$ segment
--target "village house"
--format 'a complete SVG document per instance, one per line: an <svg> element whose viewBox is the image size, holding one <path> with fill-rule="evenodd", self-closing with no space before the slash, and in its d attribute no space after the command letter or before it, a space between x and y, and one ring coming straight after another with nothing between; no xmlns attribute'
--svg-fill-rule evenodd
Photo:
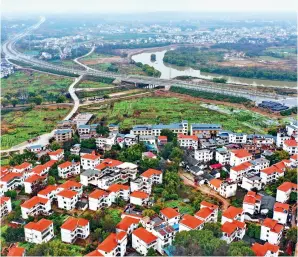
<svg viewBox="0 0 298 257"><path fill-rule="evenodd" d="M54 133L55 140L60 143L61 142L65 142L71 140L73 132L72 129L57 129Z"/></svg>
<svg viewBox="0 0 298 257"><path fill-rule="evenodd" d="M195 135L199 136L203 138L211 138L216 136L221 130L222 129L221 125L217 124L191 124L190 127L190 135Z"/></svg>
<svg viewBox="0 0 298 257"><path fill-rule="evenodd" d="M58 166L58 173L59 177L64 178L68 178L80 174L80 162L76 162L72 161L73 162L68 161L63 163L59 165Z"/></svg>
<svg viewBox="0 0 298 257"><path fill-rule="evenodd" d="M26 171L30 171L33 167L33 165L31 163L25 162L21 164L13 167L12 172L22 173Z"/></svg>
<svg viewBox="0 0 298 257"><path fill-rule="evenodd" d="M142 159L148 158L151 159L157 159L157 155L149 151L150 152L143 152L142 155Z"/></svg>
<svg viewBox="0 0 298 257"><path fill-rule="evenodd" d="M61 238L62 242L70 243L70 244L74 243L77 239L86 239L89 235L90 234L89 221L85 219L81 218L78 218L70 217L62 224L61 229Z"/></svg>
<svg viewBox="0 0 298 257"><path fill-rule="evenodd" d="M101 254L103 256L118 256L122 257L124 256L126 252L127 240L127 234L124 232L120 232L118 233L112 233L102 242L98 245L97 250L100 253L96 255L96 256L100 256L99 254Z"/></svg>
<svg viewBox="0 0 298 257"><path fill-rule="evenodd" d="M30 152L39 153L45 150L46 148L45 146L41 145L30 145L32 146L28 146L27 148Z"/></svg>
<svg viewBox="0 0 298 257"><path fill-rule="evenodd" d="M19 186L23 186L24 181L24 177L23 177L22 173L10 172L1 177L0 184L1 186L2 184L2 191L5 192L13 190Z"/></svg>
<svg viewBox="0 0 298 257"><path fill-rule="evenodd" d="M233 221L228 221L224 222L222 226L221 225L221 230L223 234L221 239L226 241L229 244L234 241L237 240L242 240L243 236L244 238L246 228L246 224L245 223L238 220L231 220Z"/></svg>
<svg viewBox="0 0 298 257"><path fill-rule="evenodd" d="M94 150L91 154L85 154L82 156L81 157L81 165L84 170L93 169L98 165L100 164L102 159L101 160L101 155L97 155Z"/></svg>
<svg viewBox="0 0 298 257"><path fill-rule="evenodd" d="M107 136L100 136L96 137L96 144L97 148L105 150L111 150L112 146L116 144L116 134L112 133L111 133Z"/></svg>
<svg viewBox="0 0 298 257"><path fill-rule="evenodd" d="M228 221L228 222L232 222L233 220L237 220L243 222L244 222L244 212L242 208L238 208L233 206L231 206L226 210L222 213L221 225L222 224L223 224Z"/></svg>
<svg viewBox="0 0 298 257"><path fill-rule="evenodd" d="M38 191L46 186L47 182L47 176L40 176L35 174L31 176L24 181L25 193L30 194L37 190Z"/></svg>
<svg viewBox="0 0 298 257"><path fill-rule="evenodd" d="M137 229L132 232L132 246L136 251L142 255L146 256L149 249L151 248L156 250L157 248L157 236L145 229L141 227Z"/></svg>
<svg viewBox="0 0 298 257"><path fill-rule="evenodd" d="M272 244L278 245L280 242L283 230L284 227L275 220L268 218L266 218L263 222L261 228L261 234L260 239L269 243Z"/></svg>
<svg viewBox="0 0 298 257"><path fill-rule="evenodd" d="M148 205L150 195L145 192L141 191L135 191L130 194L130 203L136 205L140 206L144 206Z"/></svg>
<svg viewBox="0 0 298 257"><path fill-rule="evenodd" d="M194 214L195 218L202 220L204 223L211 222L217 222L218 216L218 211L219 207L217 205L204 201L202 201L200 205L200 210Z"/></svg>
<svg viewBox="0 0 298 257"><path fill-rule="evenodd" d="M73 155L78 155L79 156L80 155L81 145L79 144L75 144L75 146L74 144L70 150L70 153Z"/></svg>
<svg viewBox="0 0 298 257"><path fill-rule="evenodd" d="M284 177L284 173L289 165L289 164L288 160L284 160L282 161L277 163L271 166L260 171L260 176L262 180L262 183L267 184L274 182L280 177Z"/></svg>
<svg viewBox="0 0 298 257"><path fill-rule="evenodd" d="M163 176L162 171L154 169L151 169L151 168L147 170L140 175L140 177L141 177L145 180L146 180L150 179L152 182L152 184L162 184L162 182Z"/></svg>
<svg viewBox="0 0 298 257"><path fill-rule="evenodd" d="M62 184L58 186L57 191L60 192L66 189L67 190L71 190L77 192L79 197L81 197L83 193L83 185L80 183L75 181L69 180L68 180Z"/></svg>
<svg viewBox="0 0 298 257"><path fill-rule="evenodd" d="M280 185L277 189L276 200L278 202L284 203L288 201L290 197L291 192L297 192L298 186L297 184L289 182L284 182L284 183Z"/></svg>
<svg viewBox="0 0 298 257"><path fill-rule="evenodd" d="M128 134L124 135L123 139L123 143L119 145L122 147L125 145L128 147L129 147L138 143L138 136L133 134Z"/></svg>
<svg viewBox="0 0 298 257"><path fill-rule="evenodd" d="M114 203L119 198L124 199L122 200L127 201L129 200L130 192L130 187L126 185L118 184L113 184L106 190L111 193L110 194L111 202Z"/></svg>
<svg viewBox="0 0 298 257"><path fill-rule="evenodd" d="M11 198L9 197L1 196L0 199L0 218L1 218L9 214L12 210Z"/></svg>
<svg viewBox="0 0 298 257"><path fill-rule="evenodd" d="M42 219L37 222L30 222L24 226L25 237L25 241L32 243L38 244L45 243L49 241L54 237L54 233L53 222L49 220L45 219Z"/></svg>
<svg viewBox="0 0 298 257"><path fill-rule="evenodd" d="M172 225L166 225L164 226L156 226L152 231L152 232L157 238L156 250L161 254L163 255L164 253L164 249L170 245L172 245L176 232ZM178 224L177 225L178 227Z"/></svg>
<svg viewBox="0 0 298 257"><path fill-rule="evenodd" d="M194 157L195 159L201 163L201 162L205 163L211 161L213 158L213 151L208 149L201 149L199 150L195 150Z"/></svg>
<svg viewBox="0 0 298 257"><path fill-rule="evenodd" d="M163 209L160 211L161 218L162 218L171 226L176 225L174 224L179 224L179 221L181 216L179 212L172 208L168 207Z"/></svg>
<svg viewBox="0 0 298 257"><path fill-rule="evenodd" d="M247 213L248 213L251 215L255 214L260 212L261 202L262 196L258 194L257 193L252 191L248 191L244 198L243 203L243 210L244 214Z"/></svg>
<svg viewBox="0 0 298 257"><path fill-rule="evenodd" d="M57 190L58 186L52 185L48 185L46 188L38 192L37 196L42 198L49 199L51 203L52 203L54 199L56 199Z"/></svg>
<svg viewBox="0 0 298 257"><path fill-rule="evenodd" d="M157 140L159 146L165 145L168 141L167 136L159 136L158 135Z"/></svg>
<svg viewBox="0 0 298 257"><path fill-rule="evenodd" d="M274 144L275 142L275 137L271 135L253 134L247 136L247 143L250 143L256 145L257 147L261 147L262 145L269 146Z"/></svg>
<svg viewBox="0 0 298 257"><path fill-rule="evenodd" d="M290 206L288 204L276 202L274 205L273 219L277 221L278 221L278 223L285 225L287 223L288 213L289 215L289 210Z"/></svg>
<svg viewBox="0 0 298 257"><path fill-rule="evenodd" d="M36 196L33 197L21 204L21 208L22 216L23 219L28 219L30 215L31 216L36 216L41 214L44 215L48 215L51 210L51 203L48 199Z"/></svg>
<svg viewBox="0 0 298 257"><path fill-rule="evenodd" d="M267 242L263 245L262 245L258 243L254 243L251 248L256 256L273 257L278 257L279 253L279 247L277 245L271 244Z"/></svg>
<svg viewBox="0 0 298 257"><path fill-rule="evenodd" d="M237 187L237 183L233 181L230 179L222 180L215 178L208 181L208 185L214 190L224 197L227 198L231 197L236 195Z"/></svg>
<svg viewBox="0 0 298 257"><path fill-rule="evenodd" d="M252 165L249 161L245 162L233 167L231 167L230 172L230 179L237 182L241 182L244 176L252 169Z"/></svg>
<svg viewBox="0 0 298 257"><path fill-rule="evenodd" d="M129 217L125 217L117 224L116 228L116 232L118 233L122 231L128 234L129 235L136 229L137 229L140 222L140 220L136 218Z"/></svg>
<svg viewBox="0 0 298 257"><path fill-rule="evenodd" d="M263 186L262 182L260 177L250 173L247 174L242 177L242 182L241 187L247 190L247 191L251 191L253 189L261 190Z"/></svg>
<svg viewBox="0 0 298 257"><path fill-rule="evenodd" d="M239 133L229 133L229 143L241 144L245 144L247 141L247 134Z"/></svg>
<svg viewBox="0 0 298 257"><path fill-rule="evenodd" d="M215 154L215 160L219 162L220 164L225 165L230 163L230 158L231 154L230 151L229 151L225 148L217 148Z"/></svg>
<svg viewBox="0 0 298 257"><path fill-rule="evenodd" d="M50 152L48 152L48 156L49 155L51 160L59 161L63 159L64 157L64 149L58 149L58 150Z"/></svg>
<svg viewBox="0 0 298 257"><path fill-rule="evenodd" d="M26 249L23 247L19 247L18 244L16 244L9 248L9 250L7 254L7 257L25 257L26 255Z"/></svg>
<svg viewBox="0 0 298 257"><path fill-rule="evenodd" d="M284 150L290 154L290 155L297 154L298 152L298 143L295 139L291 139L289 140L285 140L283 144L283 150Z"/></svg>
<svg viewBox="0 0 298 257"><path fill-rule="evenodd" d="M236 166L248 161L252 160L252 154L250 154L247 150L243 149L239 149L237 150L231 150L230 162L230 166Z"/></svg>
<svg viewBox="0 0 298 257"><path fill-rule="evenodd" d="M92 193L90 193L88 198L89 202L89 209L95 211L102 209L104 207L106 208L112 205L111 199L108 192L99 189L95 189Z"/></svg>
<svg viewBox="0 0 298 257"><path fill-rule="evenodd" d="M177 139L179 146L182 147L194 149L198 149L198 137L196 136L190 135L178 134Z"/></svg>
<svg viewBox="0 0 298 257"><path fill-rule="evenodd" d="M179 232L184 231L197 230L201 230L203 228L204 222L204 221L188 214L184 214L182 218L179 223Z"/></svg>
<svg viewBox="0 0 298 257"><path fill-rule="evenodd" d="M75 206L79 199L79 195L76 191L68 190L69 189L64 189L64 190L60 192L57 194L58 208L67 210L71 210L75 208Z"/></svg>

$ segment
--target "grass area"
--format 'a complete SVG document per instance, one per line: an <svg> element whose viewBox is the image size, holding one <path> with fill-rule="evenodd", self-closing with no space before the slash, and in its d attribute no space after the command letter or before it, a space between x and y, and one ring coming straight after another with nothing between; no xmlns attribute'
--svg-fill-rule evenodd
<svg viewBox="0 0 298 257"><path fill-rule="evenodd" d="M102 54L93 52L93 53L85 57L81 58L80 57L80 61L85 61L97 59L102 58L106 58L114 56L112 55L106 54Z"/></svg>
<svg viewBox="0 0 298 257"><path fill-rule="evenodd" d="M27 140L40 135L51 131L55 127L57 122L61 120L66 116L70 109L70 107L49 108L43 107L45 108L38 108L20 111L11 111L6 113L2 112L1 123L1 133L2 131L1 148L3 149L7 149L13 146L21 143Z"/></svg>
<svg viewBox="0 0 298 257"><path fill-rule="evenodd" d="M183 214L188 214L193 215L195 213L195 209L189 204L185 203L181 200L173 200L171 201L165 202L165 207L178 208L180 213Z"/></svg>
<svg viewBox="0 0 298 257"><path fill-rule="evenodd" d="M3 234L5 234L8 228L8 225L3 225L2 223L1 227L1 231L0 244L1 246L5 246L6 244L5 240L3 236Z"/></svg>
<svg viewBox="0 0 298 257"><path fill-rule="evenodd" d="M37 95L41 95L46 101L55 101L56 98L67 91L69 86L73 80L69 78L43 73L32 71L18 71L4 79L1 79L2 97L9 96L17 96L24 95L24 96L33 94Z"/></svg>
<svg viewBox="0 0 298 257"><path fill-rule="evenodd" d="M92 64L88 65L88 67L102 71L107 71L108 69L112 64L110 63L98 63L96 64Z"/></svg>
<svg viewBox="0 0 298 257"><path fill-rule="evenodd" d="M82 81L78 84L76 84L75 88L99 88L108 87L112 87L115 85L101 82L97 82L89 80L84 80Z"/></svg>
<svg viewBox="0 0 298 257"><path fill-rule="evenodd" d="M119 123L121 129L128 129L137 124L153 124L162 123L167 124L173 122L179 122L182 120L187 120L191 123L218 123L222 125L224 129L229 130L247 133L251 133L256 132L261 133L261 129L268 127L263 120L265 118L260 116L258 122L254 115L239 111L238 113L228 114L222 113L202 107L199 102L187 102L184 100L178 98L154 97L146 97L137 99L125 100L102 106L101 107L100 111L90 110L90 107L82 107L81 111L92 111L99 119L105 117L109 123ZM251 122L255 125L252 127L248 122ZM92 105L93 107L97 105Z"/></svg>
<svg viewBox="0 0 298 257"><path fill-rule="evenodd" d="M55 60L50 60L49 62L56 65L62 65L69 68L81 69L83 70L84 68L73 61L71 60L64 60L59 59Z"/></svg>
<svg viewBox="0 0 298 257"><path fill-rule="evenodd" d="M107 210L108 214L110 214L112 218L115 222L115 223L119 223L121 220L121 212L122 214L121 210L117 209L109 209Z"/></svg>

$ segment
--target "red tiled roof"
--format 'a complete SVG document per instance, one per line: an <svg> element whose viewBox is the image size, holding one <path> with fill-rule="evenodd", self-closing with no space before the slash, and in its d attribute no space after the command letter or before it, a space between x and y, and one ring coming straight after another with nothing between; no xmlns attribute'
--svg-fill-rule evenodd
<svg viewBox="0 0 298 257"><path fill-rule="evenodd" d="M213 209L218 209L219 208L218 205L213 204L206 201L202 201L201 204L201 208L207 207Z"/></svg>
<svg viewBox="0 0 298 257"><path fill-rule="evenodd" d="M124 162L122 162L118 160L111 159L107 158L109 159L104 159L101 163L94 168L94 169L99 170L101 170L107 167L115 167L120 165Z"/></svg>
<svg viewBox="0 0 298 257"><path fill-rule="evenodd" d="M2 205L10 200L10 197L7 197L4 196L0 197L0 206L2 206Z"/></svg>
<svg viewBox="0 0 298 257"><path fill-rule="evenodd" d="M32 170L33 173L38 174L42 173L42 172L48 168L47 166L43 165L39 165L35 166Z"/></svg>
<svg viewBox="0 0 298 257"><path fill-rule="evenodd" d="M276 172L279 173L283 173L284 171L279 167L282 165L277 165L275 164L262 170L259 172L262 172L268 175L272 174Z"/></svg>
<svg viewBox="0 0 298 257"><path fill-rule="evenodd" d="M214 187L219 188L222 182L222 180L214 178L215 179L210 180L209 183L214 186Z"/></svg>
<svg viewBox="0 0 298 257"><path fill-rule="evenodd" d="M48 155L59 155L65 151L62 149L58 149L58 150L50 152L48 152Z"/></svg>
<svg viewBox="0 0 298 257"><path fill-rule="evenodd" d="M205 219L213 213L213 209L212 211L210 208L201 208L197 213L196 211L195 216L201 217L201 218Z"/></svg>
<svg viewBox="0 0 298 257"><path fill-rule="evenodd" d="M27 162L25 162L19 165L14 167L16 169L20 170L29 168L32 164Z"/></svg>
<svg viewBox="0 0 298 257"><path fill-rule="evenodd" d="M131 193L130 196L132 197L144 199L149 198L149 194L146 193L142 191L135 191Z"/></svg>
<svg viewBox="0 0 298 257"><path fill-rule="evenodd" d="M82 184L78 182L70 180L69 180L65 182L58 187L65 189L70 189L75 187L76 188L81 188L82 186Z"/></svg>
<svg viewBox="0 0 298 257"><path fill-rule="evenodd" d="M26 201L22 204L21 203L21 207L25 208L30 209L37 205L38 204L47 204L49 200L48 199L36 196L35 196L30 199Z"/></svg>
<svg viewBox="0 0 298 257"><path fill-rule="evenodd" d="M185 214L180 222L180 224L182 224L192 229L196 229L197 228L202 224L203 224L204 221L200 220L201 219L196 218L193 216L186 214Z"/></svg>
<svg viewBox="0 0 298 257"><path fill-rule="evenodd" d="M93 192L89 194L89 198L100 199L100 198L108 195L108 193L106 191L98 189L94 190Z"/></svg>
<svg viewBox="0 0 298 257"><path fill-rule="evenodd" d="M274 245L267 242L263 245L262 245L258 243L254 243L252 247L251 248L255 254L255 256L265 256L268 251L275 253L277 253L279 250L279 246Z"/></svg>
<svg viewBox="0 0 298 257"><path fill-rule="evenodd" d="M38 192L39 195L43 195L45 196L49 194L51 192L57 189L59 187L52 185L48 185L46 188Z"/></svg>
<svg viewBox="0 0 298 257"><path fill-rule="evenodd" d="M66 220L67 221L62 224L61 229L70 230L68 231L73 231L78 227L83 227L88 226L89 222L89 221L83 218L78 218L70 217Z"/></svg>
<svg viewBox="0 0 298 257"><path fill-rule="evenodd" d="M167 136L158 136L158 140L167 140Z"/></svg>
<svg viewBox="0 0 298 257"><path fill-rule="evenodd" d="M21 247L16 246L18 247L13 246L15 247L10 248L8 253L7 256L7 257L14 256L23 256L25 252L25 248Z"/></svg>
<svg viewBox="0 0 298 257"><path fill-rule="evenodd" d="M290 205L289 207L289 204L282 203L276 202L274 205L274 212L280 212L285 213L285 210L287 214L288 213Z"/></svg>
<svg viewBox="0 0 298 257"><path fill-rule="evenodd" d="M240 229L244 229L246 225L245 223L237 220L233 220L232 222L226 221L221 227L222 232L227 233L229 236L233 234L236 230L240 228Z"/></svg>
<svg viewBox="0 0 298 257"><path fill-rule="evenodd" d="M70 190L66 189L57 194L57 196L60 196L71 199L72 198L77 195L77 192L75 191Z"/></svg>
<svg viewBox="0 0 298 257"><path fill-rule="evenodd" d="M136 224L140 223L139 222L139 219L134 218L126 216L127 217L125 217L117 224L116 228L124 231L127 231L131 225Z"/></svg>
<svg viewBox="0 0 298 257"><path fill-rule="evenodd" d="M51 224L52 224L54 223L50 220L44 219L42 219L37 222L30 222L23 227L28 229L35 230L36 230L41 232L48 228Z"/></svg>
<svg viewBox="0 0 298 257"><path fill-rule="evenodd" d="M103 255L97 250L95 250L91 252L84 256L85 257L89 256L90 257L102 257Z"/></svg>
<svg viewBox="0 0 298 257"><path fill-rule="evenodd" d="M283 226L281 224L277 224L279 223L275 220L268 218L266 218L263 223L262 225L266 227L270 228L271 231L276 233L280 233L281 230L282 232Z"/></svg>
<svg viewBox="0 0 298 257"><path fill-rule="evenodd" d="M153 169L149 169L147 170L141 174L141 176L149 178L155 175L159 175L163 173L159 170Z"/></svg>
<svg viewBox="0 0 298 257"><path fill-rule="evenodd" d="M251 167L252 166L250 162L243 162L245 163L241 163L240 165L235 166L231 168L232 170L237 172L245 170Z"/></svg>
<svg viewBox="0 0 298 257"><path fill-rule="evenodd" d="M198 141L198 137L193 135L190 135L178 134L178 140L186 139L191 140L189 139L193 140Z"/></svg>
<svg viewBox="0 0 298 257"><path fill-rule="evenodd" d="M62 169L66 168L70 166L72 166L72 162L68 161L65 162L57 166L61 169Z"/></svg>
<svg viewBox="0 0 298 257"><path fill-rule="evenodd" d="M107 190L110 192L117 192L121 190L129 190L130 188L129 186L120 184L112 184Z"/></svg>
<svg viewBox="0 0 298 257"><path fill-rule="evenodd" d="M120 232L118 235L114 233L111 233L103 242L98 245L97 249L101 250L108 253L114 250L118 245L118 244L117 240L121 240L127 234L124 232Z"/></svg>
<svg viewBox="0 0 298 257"><path fill-rule="evenodd" d="M285 140L284 143L286 146L291 147L298 147L298 142L296 140L292 139L288 140Z"/></svg>
<svg viewBox="0 0 298 257"><path fill-rule="evenodd" d="M26 179L24 182L33 183L36 181L41 180L43 180L47 178L46 176L40 176L36 174L33 174L33 175Z"/></svg>
<svg viewBox="0 0 298 257"><path fill-rule="evenodd" d="M94 153L88 154L88 153L84 155L80 158L92 160L95 160L100 159L101 155L98 155Z"/></svg>
<svg viewBox="0 0 298 257"><path fill-rule="evenodd" d="M12 180L16 177L22 177L22 174L21 173L12 172L5 174L1 179L1 181L6 182L8 182Z"/></svg>
<svg viewBox="0 0 298 257"><path fill-rule="evenodd" d="M230 206L228 209L223 212L222 216L223 216L230 219L234 219L237 215L242 214L243 210L242 208L238 208L233 206Z"/></svg>
<svg viewBox="0 0 298 257"><path fill-rule="evenodd" d="M157 240L157 237L150 232L148 231L144 228L141 227L137 229L132 232L133 234L134 235L144 242L148 245Z"/></svg>
<svg viewBox="0 0 298 257"><path fill-rule="evenodd" d="M43 167L49 168L53 166L57 161L55 160L51 160L42 165L45 166Z"/></svg>
<svg viewBox="0 0 298 257"><path fill-rule="evenodd" d="M297 162L298 158L298 154L295 154L291 156L290 159L296 160Z"/></svg>
<svg viewBox="0 0 298 257"><path fill-rule="evenodd" d="M165 208L160 211L163 215L169 219L175 218L176 217L180 215L179 212L178 213L175 209L168 207L166 208Z"/></svg>
<svg viewBox="0 0 298 257"><path fill-rule="evenodd" d="M289 190L296 189L296 190L298 189L298 185L294 183L288 182L284 182L284 183L280 185L277 189L284 192L288 192Z"/></svg>
<svg viewBox="0 0 298 257"><path fill-rule="evenodd" d="M238 149L236 150L231 150L233 151L230 151L234 153L236 157L241 158L249 157L253 155L251 154L245 149Z"/></svg>
<svg viewBox="0 0 298 257"><path fill-rule="evenodd" d="M257 192L250 191L248 192L247 193L244 198L243 203L250 204L254 204L257 202L255 201L260 201L262 197L261 196L261 195L255 193Z"/></svg>

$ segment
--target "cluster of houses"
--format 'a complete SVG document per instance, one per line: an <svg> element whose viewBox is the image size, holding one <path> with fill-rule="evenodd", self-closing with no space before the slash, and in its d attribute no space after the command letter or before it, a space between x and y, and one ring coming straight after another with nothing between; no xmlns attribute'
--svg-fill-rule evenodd
<svg viewBox="0 0 298 257"><path fill-rule="evenodd" d="M235 196L239 186L246 190L242 208L230 207L223 211L221 220L218 219L219 206L205 201L201 202L200 209L193 215L179 213L178 209L166 208L149 217L144 215L138 206L150 207L152 203L152 186L163 183L163 175L162 171L151 168L141 173L137 164L103 157L95 151L84 153L78 144L71 147L71 153L80 156L80 162L64 161L64 149L46 152L51 161L34 166L28 162L12 167L1 167L0 193L1 217L9 214L13 210L10 197L3 196L5 192L19 188L24 188L25 193L32 197L21 204L21 212L23 220L40 215L46 217L36 222L29 222L24 226L25 238L27 242L39 244L50 241L54 236L53 221L45 218L53 213L53 207L66 211L71 211L75 209L95 211L109 207L121 200L127 203L115 232L110 234L97 248L86 256L124 256L129 246L145 256L150 248L164 255L167 247L171 245L177 232L202 229L207 222L221 221L222 239L229 243L243 238L247 228L245 221L252 221L256 214L262 213L262 203L266 197L258 192L266 185L274 182L285 174L288 168L297 167L297 136L298 126L294 123L286 127L286 134L278 133L277 137L241 134L223 131L220 125L212 124L191 124L189 129L187 121L165 125L137 125L126 135L119 134L119 127L113 124L108 127L110 135L100 136L96 133L97 124L87 125L92 116L87 113L78 115L71 121L62 122L54 135L58 142L69 141L76 129L81 139L95 138L99 149L107 150L116 144L130 146L138 142L142 142L153 147L143 154L143 158L157 158L158 147L167 144L167 137L161 135L161 130L166 129L172 130L177 136L178 144L193 156L188 156L197 163L188 169L195 175L197 184L206 184L225 198ZM265 244L253 244L252 249L256 255L269 256L278 256L280 239L289 219L290 206L288 203L291 192L297 192L297 184L285 182L278 187L273 210L273 217L262 220L260 238ZM90 234L89 220L81 218L69 217L61 226L61 241L72 244L78 239L86 239ZM244 145L256 144L259 149L273 149L277 144L291 154L291 158L270 166L270 162L263 156L255 158L256 154ZM220 172L216 172L209 178L204 177L203 167L212 160L217 162L209 166L211 170L226 170L230 176L226 179L221 179ZM60 184L48 185L48 176L50 168L57 163L58 176L65 181ZM10 249L9 257L15 252L24 256L25 250L16 245ZM42 147L29 149L36 152L41 152L46 148ZM293 145L292 140L296 145L295 151L288 149L289 144ZM88 192L83 188L94 188ZM183 161L188 162L187 158Z"/></svg>

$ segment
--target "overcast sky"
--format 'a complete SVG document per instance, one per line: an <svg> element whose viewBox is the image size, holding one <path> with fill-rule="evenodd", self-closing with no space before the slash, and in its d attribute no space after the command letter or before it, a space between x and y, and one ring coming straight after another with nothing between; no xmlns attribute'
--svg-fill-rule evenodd
<svg viewBox="0 0 298 257"><path fill-rule="evenodd" d="M251 11L285 12L292 11L297 11L297 0L2 0L1 12L6 13L59 13L121 13L146 12L163 11L199 12L210 11L227 11L231 12L244 11L248 12Z"/></svg>

